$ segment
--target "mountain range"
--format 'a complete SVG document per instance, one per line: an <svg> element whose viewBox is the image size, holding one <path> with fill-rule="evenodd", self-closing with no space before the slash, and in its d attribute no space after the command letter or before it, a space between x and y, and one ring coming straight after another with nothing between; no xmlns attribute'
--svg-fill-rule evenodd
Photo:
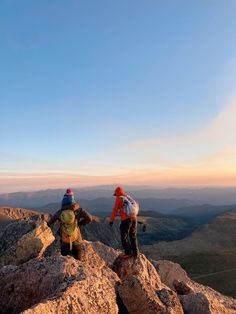
<svg viewBox="0 0 236 314"><path fill-rule="evenodd" d="M153 199L157 199L159 203L155 204L160 208L158 211L172 210L187 206L207 204L216 205L231 205L236 204L236 188L188 188L172 188L164 189L149 187L126 186L126 191L139 200ZM20 192L0 194L0 206L24 207L28 208L33 207L40 207L52 203L59 203L61 200L65 190L61 189L49 189L45 190L28 192ZM115 186L101 186L86 188L74 189L75 197L78 200L84 199L85 200L92 200L102 198L114 199L112 197ZM145 206L150 206L146 202ZM154 208L146 208L146 210L152 209ZM169 204L165 205L167 201Z"/></svg>

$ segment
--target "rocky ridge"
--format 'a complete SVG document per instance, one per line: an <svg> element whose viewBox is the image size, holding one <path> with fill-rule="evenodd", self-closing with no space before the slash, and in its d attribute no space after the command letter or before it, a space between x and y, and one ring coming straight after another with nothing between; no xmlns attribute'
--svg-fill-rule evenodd
<svg viewBox="0 0 236 314"><path fill-rule="evenodd" d="M47 251L54 238L50 228L44 222L39 219L35 221L28 218L8 225L5 231L0 236L0 243L5 239L4 245L0 246L0 259L2 267L0 269L0 285L1 313L93 313L138 313L150 313L177 314L181 313L202 314L231 314L236 313L236 300L222 295L210 288L200 285L189 279L185 271L177 264L167 261L150 261L142 254L137 258L123 259L119 251L98 242L91 242L83 241L81 258L79 262L70 256L64 257L60 255L56 246L51 251ZM30 242L42 244L31 246ZM14 229L20 231L14 233Z"/></svg>

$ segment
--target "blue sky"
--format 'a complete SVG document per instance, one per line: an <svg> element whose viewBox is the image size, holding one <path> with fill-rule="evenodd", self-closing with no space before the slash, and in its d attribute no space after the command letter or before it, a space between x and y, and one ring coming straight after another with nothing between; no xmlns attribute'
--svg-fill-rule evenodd
<svg viewBox="0 0 236 314"><path fill-rule="evenodd" d="M159 0L147 1L68 1L52 0L32 1L2 0L0 6L0 49L1 53L0 76L1 91L0 95L1 113L0 135L1 147L0 171L3 185L7 173L16 174L22 173L22 177L33 173L37 182L37 175L52 172L61 174L66 173L82 174L86 176L123 175L130 170L133 175L148 168L152 173L159 169L179 168L182 156L184 162L204 162L216 154L220 155L229 148L212 148L200 140L196 150L189 152L187 144L180 146L180 152L176 143L187 134L195 134L204 129L225 112L226 104L235 92L236 48L236 21L235 16L236 2L232 0L222 1L163 1ZM177 137L175 145L161 146L158 152L153 152L153 146L157 147L159 139ZM152 144L146 148L134 149L131 147L140 147L139 142ZM177 156L176 160L168 161L168 155ZM192 171L196 171L196 163L191 163ZM176 172L168 175L175 181ZM160 150L167 152L159 158ZM151 155L155 157L151 160L146 157ZM227 128L227 118L224 122Z"/></svg>

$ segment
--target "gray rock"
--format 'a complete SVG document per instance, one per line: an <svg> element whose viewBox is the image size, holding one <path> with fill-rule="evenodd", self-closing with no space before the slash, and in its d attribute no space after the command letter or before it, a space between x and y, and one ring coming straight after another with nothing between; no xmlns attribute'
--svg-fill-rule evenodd
<svg viewBox="0 0 236 314"><path fill-rule="evenodd" d="M17 237L16 238L14 231L11 237L10 234L7 242L8 246L5 251L2 252L0 258L0 266L8 265L9 264L14 265L18 265L38 256L42 256L42 255L46 249L55 239L50 228L47 226L46 222L41 222L39 221L36 225L34 229L30 231L25 234L17 241L16 241ZM29 226L25 226L24 230L31 229L33 225L29 221ZM7 227L15 227L10 225ZM13 238L16 242L13 241Z"/></svg>

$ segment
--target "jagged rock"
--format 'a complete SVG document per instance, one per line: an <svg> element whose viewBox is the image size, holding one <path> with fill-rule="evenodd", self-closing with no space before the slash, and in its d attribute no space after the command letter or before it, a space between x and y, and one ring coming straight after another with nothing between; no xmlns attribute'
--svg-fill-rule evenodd
<svg viewBox="0 0 236 314"><path fill-rule="evenodd" d="M195 293L193 293L186 295L179 296L185 313L188 314L203 314L201 313L208 314L234 314L236 313L236 309L231 308L226 308L218 299L214 298L212 298L203 293L199 292Z"/></svg>
<svg viewBox="0 0 236 314"><path fill-rule="evenodd" d="M58 254L60 254L61 250L60 248L61 246L61 239L58 233L59 227L60 229L60 224L58 220L57 222L50 226L52 232L55 238L55 240L50 246L49 245L45 251L43 256L47 257L50 256Z"/></svg>
<svg viewBox="0 0 236 314"><path fill-rule="evenodd" d="M137 259L133 257L126 259L119 256L115 262L114 269L121 279L121 283L118 288L118 291L121 298L129 313L141 314L142 313L171 313L175 314L184 313L176 293L163 284L153 265L147 260L145 256L141 254Z"/></svg>
<svg viewBox="0 0 236 314"><path fill-rule="evenodd" d="M11 223L6 226L6 227L0 235L0 256L8 249L18 241L22 236L31 231L36 227L36 221L34 221L30 219L25 219L27 220L19 220Z"/></svg>
<svg viewBox="0 0 236 314"><path fill-rule="evenodd" d="M96 242L90 242L95 252L104 260L107 265L108 266L112 268L114 263L117 258L121 253L121 251L120 250L116 250L111 247L109 247L102 243L98 241Z"/></svg>
<svg viewBox="0 0 236 314"><path fill-rule="evenodd" d="M199 284L193 281L187 276L186 272L182 269L180 265L166 260L160 261L151 261L157 270L162 282L172 289L174 289L178 294L185 314L231 314L236 313L236 302L233 298L227 297L208 287Z"/></svg>
<svg viewBox="0 0 236 314"><path fill-rule="evenodd" d="M48 214L45 213L45 214L35 211L29 210L22 208L3 207L0 207L0 216L1 218L5 218L6 220L10 220L15 221L15 220L31 218L32 219L40 217L42 214L46 216L47 218Z"/></svg>
<svg viewBox="0 0 236 314"><path fill-rule="evenodd" d="M113 264L117 257L121 254L121 250L116 250L98 241L97 242L93 242L84 240L84 243L89 243L93 248L96 253L105 261L106 265L112 268ZM57 254L60 252L60 239L54 229L53 233L56 239L47 249L44 254L45 257L50 256Z"/></svg>
<svg viewBox="0 0 236 314"><path fill-rule="evenodd" d="M180 281L175 279L173 283L174 287L174 290L178 293L176 294L182 295L184 295L195 292L190 288L184 281Z"/></svg>
<svg viewBox="0 0 236 314"><path fill-rule="evenodd" d="M94 251L92 247L88 242L82 245L82 260L78 261L71 257L53 256L45 258L37 258L30 261L19 266L5 266L0 269L1 283L0 281L1 313L18 313L22 311L26 314L33 313L83 313L87 314L108 313L118 313L118 307L116 303L116 293L115 289L116 285L119 280L117 276Z"/></svg>
<svg viewBox="0 0 236 314"><path fill-rule="evenodd" d="M181 281L175 279L173 283L174 287L174 289L177 293L179 295L186 295L192 293L194 293L193 289L190 288L185 282Z"/></svg>
<svg viewBox="0 0 236 314"><path fill-rule="evenodd" d="M185 313L198 314L204 313L209 314L236 314L236 300L232 298L224 296L219 293L208 287L203 286L193 282L189 284L190 289L191 287L192 292L185 295L180 295L179 297L183 308Z"/></svg>
<svg viewBox="0 0 236 314"><path fill-rule="evenodd" d="M180 265L167 260L163 260L155 261L153 260L151 261L159 275L160 275L161 279L162 282L172 289L174 289L174 280L183 281L183 282L187 282L189 281L189 277L188 277L186 272L182 269Z"/></svg>
<svg viewBox="0 0 236 314"><path fill-rule="evenodd" d="M9 234L8 242L9 246L5 251L1 252L0 259L0 266L8 265L9 264L14 265L18 265L38 256L42 256L45 250L55 239L52 233L50 228L47 226L46 222L39 221L36 224L34 229L28 232L15 242L13 241L17 238L13 232L12 236ZM29 222L28 225L24 223L20 223L21 227L23 224L27 229L31 229L33 227L34 223ZM15 225L15 223L12 227L10 224L8 229L12 229Z"/></svg>

